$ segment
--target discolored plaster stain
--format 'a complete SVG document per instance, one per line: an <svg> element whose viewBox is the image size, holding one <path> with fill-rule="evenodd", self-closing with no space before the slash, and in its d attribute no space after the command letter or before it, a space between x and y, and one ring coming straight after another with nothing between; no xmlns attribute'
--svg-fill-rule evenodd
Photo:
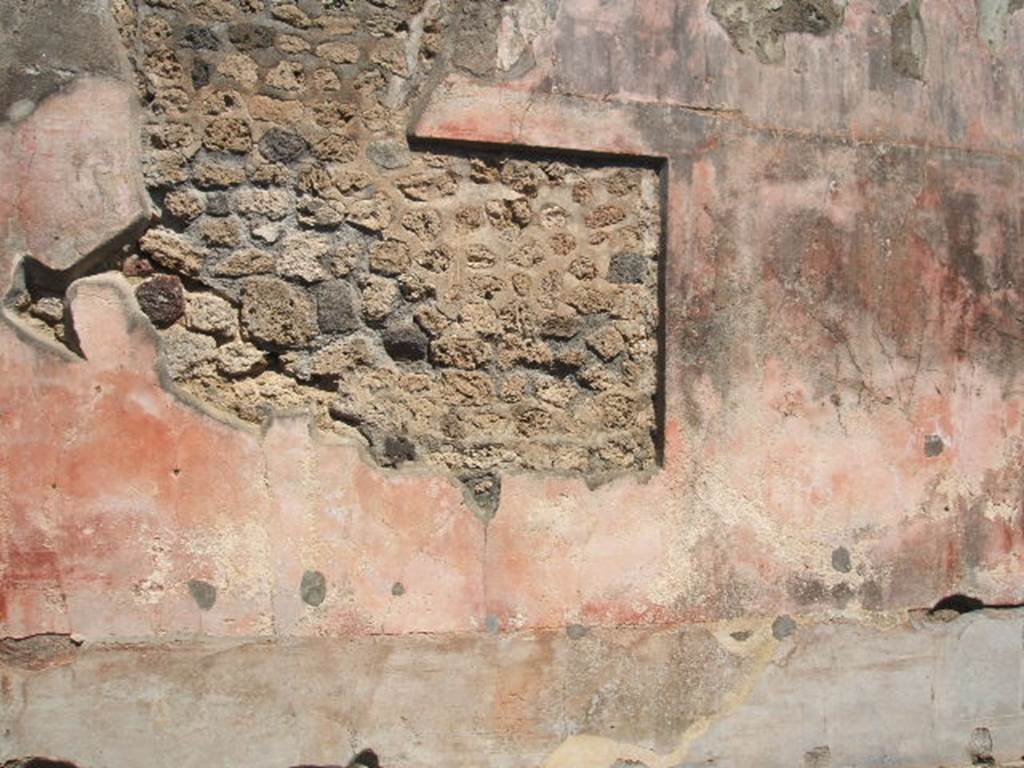
<svg viewBox="0 0 1024 768"><path fill-rule="evenodd" d="M976 0L977 13L978 35L985 44L994 54L1001 54L1005 46L1009 23L1012 15L1024 8L1024 0Z"/></svg>
<svg viewBox="0 0 1024 768"><path fill-rule="evenodd" d="M794 633L797 628L797 623L790 615L783 615L778 617L773 621L771 629L773 637L778 640L784 639Z"/></svg>
<svg viewBox="0 0 1024 768"><path fill-rule="evenodd" d="M567 625L566 630L566 634L570 639L577 640L581 639L589 634L590 630L587 626L577 623Z"/></svg>
<svg viewBox="0 0 1024 768"><path fill-rule="evenodd" d="M787 585L787 591L799 605L809 605L824 602L828 596L827 587L821 579L815 576L805 575L792 576Z"/></svg>
<svg viewBox="0 0 1024 768"><path fill-rule="evenodd" d="M974 292L983 292L987 286L984 262L978 251L978 242L980 227L980 206L978 196L971 192L948 192L945 198L944 219L947 238L950 264L955 274L963 280Z"/></svg>
<svg viewBox="0 0 1024 768"><path fill-rule="evenodd" d="M851 570L851 558L849 550L845 547L838 547L833 550L831 556L831 564L833 569L842 573L849 573Z"/></svg>
<svg viewBox="0 0 1024 768"><path fill-rule="evenodd" d="M128 80L128 68L115 24L103 4L76 0L49 0L45 2L6 2L0 17L0 114L13 121L22 120L49 96L65 88L77 78L87 74L108 76ZM53 34L51 30L60 28L60 34Z"/></svg>
<svg viewBox="0 0 1024 768"><path fill-rule="evenodd" d="M855 596L853 588L847 582L841 582L832 586L829 591L830 598L839 609L844 609Z"/></svg>
<svg viewBox="0 0 1024 768"><path fill-rule="evenodd" d="M846 4L845 0L711 0L709 10L728 35L734 46L743 53L754 53L762 64L781 64L785 59L784 36L791 34L808 34L821 37L835 33L843 24Z"/></svg>
<svg viewBox="0 0 1024 768"><path fill-rule="evenodd" d="M907 78L923 81L927 55L927 42L924 23L921 13L921 0L911 0L906 3L893 15L891 23L891 61L894 71Z"/></svg>
<svg viewBox="0 0 1024 768"><path fill-rule="evenodd" d="M858 595L861 605L865 610L872 611L878 611L882 609L885 599L885 595L880 585L875 580L868 580L863 583L858 590Z"/></svg>
<svg viewBox="0 0 1024 768"><path fill-rule="evenodd" d="M300 595L303 602L313 607L320 606L324 601L326 597L327 587L326 578L322 572L314 570L307 570L303 574L300 584Z"/></svg>
<svg viewBox="0 0 1024 768"><path fill-rule="evenodd" d="M968 741L967 750L971 758L973 765L996 765L993 756L993 750L994 746L993 739L991 732L987 727L975 727L971 733Z"/></svg>
<svg viewBox="0 0 1024 768"><path fill-rule="evenodd" d="M216 602L217 596L217 588L212 584L206 581L197 579L193 579L188 582L188 589L196 604L203 611L208 611L212 609Z"/></svg>
<svg viewBox="0 0 1024 768"><path fill-rule="evenodd" d="M486 76L494 72L497 63L498 47L497 31L501 22L503 3L469 2L461 3L454 27L455 41L451 55L452 65L478 77Z"/></svg>
<svg viewBox="0 0 1024 768"><path fill-rule="evenodd" d="M819 746L807 751L804 756L803 763L803 768L829 768L832 764L832 757L830 747L826 745Z"/></svg>
<svg viewBox="0 0 1024 768"><path fill-rule="evenodd" d="M64 665L73 661L82 644L67 634L42 633L20 638L0 638L0 664L30 670L39 670L54 666Z"/></svg>
<svg viewBox="0 0 1024 768"><path fill-rule="evenodd" d="M501 499L501 476L491 473L469 474L460 478L463 489L465 499L476 512L478 517L485 522L489 522L497 514Z"/></svg>
<svg viewBox="0 0 1024 768"><path fill-rule="evenodd" d="M925 457L932 458L937 457L943 453L945 445L943 438L939 435L931 434L925 436L923 449Z"/></svg>

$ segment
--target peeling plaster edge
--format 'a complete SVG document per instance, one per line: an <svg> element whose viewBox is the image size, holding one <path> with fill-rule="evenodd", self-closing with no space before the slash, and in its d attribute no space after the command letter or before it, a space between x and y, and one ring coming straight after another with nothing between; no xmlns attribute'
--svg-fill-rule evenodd
<svg viewBox="0 0 1024 768"><path fill-rule="evenodd" d="M595 96L567 91L540 92L453 73L426 91L411 115L408 133L414 139L452 140L472 144L474 138L465 136L446 137L427 129L424 119L433 108L444 115L443 96L468 88L492 97L508 96L550 99L569 111L581 105L635 109L640 111L639 122L643 123L651 113L663 115L683 114L704 124L722 123L739 127L751 133L768 137L821 142L834 146L900 148L942 153L958 156L990 158L1018 162L1024 160L1024 151L935 142L924 139L878 135L861 135L851 130L848 134L827 130L801 129L754 121L739 108L723 105L704 105L668 100L659 100L622 95ZM688 153L697 147L656 146L643 151L639 149L624 154L662 158ZM461 115L454 111L449 119L456 122Z"/></svg>
<svg viewBox="0 0 1024 768"><path fill-rule="evenodd" d="M103 272L76 279L67 289L66 298L71 307L80 289L84 287L109 288L117 297L126 321L126 328L130 334L138 334L155 352L154 370L159 386L182 404L207 419L257 438L262 443L276 423L305 422L311 442L323 446L335 446L354 449L364 466L386 477L401 478L446 479L455 489L463 492L464 504L469 511L476 513L475 505L468 499L458 473L434 467L424 462L407 462L397 467L384 466L376 460L365 442L355 437L348 438L322 430L317 427L314 413L309 409L271 409L261 423L257 425L240 419L199 399L177 384L168 369L163 339L139 307L129 284L121 274L114 272ZM639 472L622 471L592 479L567 471L493 470L494 474L504 478L520 478L573 481L589 491L618 484L637 486L646 486L664 472L664 466L656 466ZM1 315L20 333L32 334L30 339L34 345L59 356L67 362L82 363L81 357L0 311ZM477 514L485 524L489 521Z"/></svg>

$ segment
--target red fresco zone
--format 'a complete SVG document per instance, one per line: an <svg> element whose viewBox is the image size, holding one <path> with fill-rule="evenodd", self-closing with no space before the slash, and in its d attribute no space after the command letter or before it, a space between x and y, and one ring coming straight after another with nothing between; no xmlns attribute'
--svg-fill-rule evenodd
<svg viewBox="0 0 1024 768"><path fill-rule="evenodd" d="M655 115L611 103L451 83L441 86L414 130L417 137L663 158L666 226L664 288L664 464L649 478L623 477L591 489L581 479L524 474L506 476L498 515L485 527L451 479L419 470L378 469L356 445L332 443L312 432L302 416L282 416L255 433L224 422L164 388L153 334L116 277L86 280L71 299L85 360L69 360L0 325L0 516L3 520L0 634L18 636L54 631L94 638L192 634L256 636L517 630L585 625L656 625L817 610L873 611L928 606L957 591L999 604L1024 600L1019 352L1014 228L1021 219L1004 194L1021 183L1014 170L950 153L917 151L875 168L848 145L761 134L727 119ZM299 586L307 570L324 574L328 597L317 607L302 602ZM197 578L218 588L214 607L202 611L187 588ZM852 554L849 574L832 568L830 556L840 546ZM936 434L944 441L941 455L925 456L923 441ZM910 193L896 171L917 174Z"/></svg>

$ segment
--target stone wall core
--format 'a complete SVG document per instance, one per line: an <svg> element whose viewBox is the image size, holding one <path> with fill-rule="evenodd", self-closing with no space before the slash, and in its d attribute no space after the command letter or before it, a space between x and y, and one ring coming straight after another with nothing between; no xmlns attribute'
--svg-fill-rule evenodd
<svg viewBox="0 0 1024 768"><path fill-rule="evenodd" d="M178 387L219 412L257 426L274 410L311 411L320 430L364 439L379 462L393 467L415 459L487 486L495 471L528 470L601 476L651 469L657 452L658 266L661 242L658 170L621 161L464 149L411 151L404 135L417 91L433 65L444 8L439 3L243 4L242 11L215 3L182 4L168 1L126 6L120 17L122 36L132 55L145 112L143 135L145 179L160 218L118 266L134 285L136 299L159 332L168 373ZM16 306L37 326L48 326L68 344L61 293L30 279Z"/></svg>

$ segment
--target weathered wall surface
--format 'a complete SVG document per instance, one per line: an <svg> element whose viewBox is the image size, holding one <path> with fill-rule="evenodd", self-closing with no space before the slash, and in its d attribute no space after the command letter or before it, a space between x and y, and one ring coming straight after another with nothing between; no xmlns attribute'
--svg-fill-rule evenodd
<svg viewBox="0 0 1024 768"><path fill-rule="evenodd" d="M389 766L911 765L1010 762L1024 757L1023 637L1019 610L922 614L950 594L959 608L1024 602L1021 406L1021 70L1024 16L1013 2L766 0L457 3L222 0L12 3L0 26L0 260L6 296L0 328L0 636L0 759L43 754L89 766L338 763L369 747Z"/></svg>

